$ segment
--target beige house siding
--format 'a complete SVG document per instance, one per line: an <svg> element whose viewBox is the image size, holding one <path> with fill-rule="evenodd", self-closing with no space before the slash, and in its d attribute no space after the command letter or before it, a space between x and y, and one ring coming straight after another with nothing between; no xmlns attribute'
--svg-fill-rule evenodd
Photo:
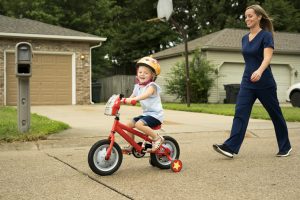
<svg viewBox="0 0 300 200"><path fill-rule="evenodd" d="M166 79L170 78L168 74L171 72L171 68L175 66L178 63L184 62L185 64L185 59L184 55L182 56L172 57L167 59L163 59L159 60L159 62L161 66L161 73L158 77L156 81L160 86L162 90L161 98L163 102L174 102L179 101L176 97L175 95L167 94L166 87L167 84ZM191 61L192 57L192 55L189 55L189 61Z"/></svg>
<svg viewBox="0 0 300 200"><path fill-rule="evenodd" d="M45 40L29 40L9 39L5 39L1 38L0 41L0 105L5 105L5 82L6 76L5 69L6 65L5 61L6 53L15 51L15 45L19 42L28 42L32 44L34 55L36 52L36 57L39 54L72 54L72 64L75 68L75 74L73 83L75 84L76 92L74 95L75 102L72 104L89 104L90 102L90 47L88 43L80 42L76 42ZM81 55L85 56L84 60L79 59ZM34 71L33 74L34 77Z"/></svg>

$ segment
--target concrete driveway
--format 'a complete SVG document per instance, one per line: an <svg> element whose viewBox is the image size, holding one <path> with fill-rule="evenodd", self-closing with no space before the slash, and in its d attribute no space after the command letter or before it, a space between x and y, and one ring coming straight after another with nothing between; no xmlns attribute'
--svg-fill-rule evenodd
<svg viewBox="0 0 300 200"><path fill-rule="evenodd" d="M166 121L163 127L165 131L161 134L174 137L179 143L181 150L180 158L183 163L183 170L179 173L175 173L170 170L162 170L149 166L148 157L137 159L132 156L125 156L119 170L111 176L101 177L93 173L89 168L87 161L87 155L90 147L97 141L108 136L114 117L104 116L104 105L90 105L88 106L32 106L32 112L71 124L72 129L50 136L47 140L23 143L0 144L0 199L106 199L110 198L117 199L224 199L300 199L300 154L298 150L300 146L300 123L288 123L290 138L293 148L291 156L286 158L280 158L274 157L278 150L272 123L266 120L250 120L249 127L244 143L239 154L233 159L226 158L213 151L212 144L222 142L227 138L231 127L232 117L174 111L165 111ZM140 107L123 106L121 112L121 120L126 121L140 113ZM123 145L124 141L118 137L118 144Z"/></svg>

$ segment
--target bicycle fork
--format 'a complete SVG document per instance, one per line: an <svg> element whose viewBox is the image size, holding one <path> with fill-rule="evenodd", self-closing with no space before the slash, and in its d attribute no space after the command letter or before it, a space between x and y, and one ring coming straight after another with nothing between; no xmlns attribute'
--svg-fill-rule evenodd
<svg viewBox="0 0 300 200"><path fill-rule="evenodd" d="M115 140L115 136L113 131L112 130L108 139L110 140L110 144L108 148L106 153L105 160L109 160L111 155L112 150Z"/></svg>

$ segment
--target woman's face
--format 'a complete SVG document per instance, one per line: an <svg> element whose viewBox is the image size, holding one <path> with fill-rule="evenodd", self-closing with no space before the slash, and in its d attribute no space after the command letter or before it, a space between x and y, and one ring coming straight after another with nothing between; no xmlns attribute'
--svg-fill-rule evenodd
<svg viewBox="0 0 300 200"><path fill-rule="evenodd" d="M258 28L260 23L261 17L262 16L258 16L252 8L248 9L245 12L245 22L248 28L254 28L258 26Z"/></svg>
<svg viewBox="0 0 300 200"><path fill-rule="evenodd" d="M149 81L150 80L152 80L153 76L152 72L149 68L144 66L139 66L141 67L138 67L137 73L137 77L140 83L145 83Z"/></svg>

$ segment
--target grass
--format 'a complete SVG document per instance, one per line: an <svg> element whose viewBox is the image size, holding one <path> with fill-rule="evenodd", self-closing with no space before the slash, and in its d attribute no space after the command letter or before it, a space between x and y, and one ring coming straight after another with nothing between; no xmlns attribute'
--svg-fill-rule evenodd
<svg viewBox="0 0 300 200"><path fill-rule="evenodd" d="M71 128L67 124L50 119L46 117L35 114L31 114L31 123L29 131L25 133L21 133L18 131L17 116L17 110L12 107L0 107L0 142L27 141L32 141L42 139L46 139L49 134L54 134L66 129Z"/></svg>
<svg viewBox="0 0 300 200"><path fill-rule="evenodd" d="M163 105L164 109L176 110L183 111L194 112L205 113L221 115L234 116L235 110L235 104L193 104L189 107L188 108L186 104L172 103L164 103ZM291 122L300 122L300 108L290 107L281 107L284 116L286 121ZM270 118L267 112L262 105L254 105L253 110L252 108L251 118L258 119L265 119L270 120Z"/></svg>

